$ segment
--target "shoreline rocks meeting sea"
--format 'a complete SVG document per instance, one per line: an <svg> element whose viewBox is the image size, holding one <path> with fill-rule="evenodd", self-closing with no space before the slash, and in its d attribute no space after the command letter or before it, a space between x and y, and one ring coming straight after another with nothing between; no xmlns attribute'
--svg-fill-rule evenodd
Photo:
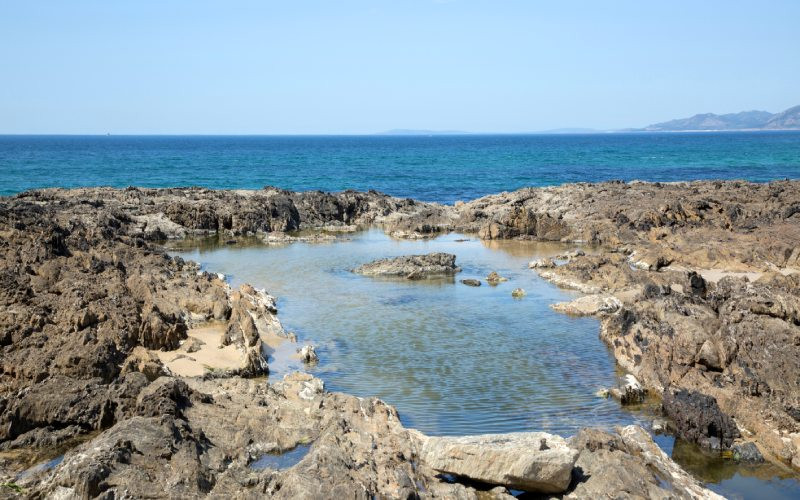
<svg viewBox="0 0 800 500"><path fill-rule="evenodd" d="M294 242L296 232L318 232L327 243L337 234L375 226L394 238L425 239L456 231L486 240L517 239L564 242L582 249L532 263L530 273L585 295L552 307L560 313L598 317L601 335L626 377L619 397L624 403L659 399L678 436L716 453L772 462L788 471L800 469L800 181L759 182L707 181L676 183L612 182L525 189L447 205L395 198L376 192L292 192L276 189L221 191L200 188L46 189L0 198L0 410L0 479L3 495L38 498L238 497L325 498L507 498L512 489L563 497L713 498L717 497L670 459L641 427L587 428L568 439L544 433L441 437L402 427L396 409L379 400L326 391L322 380L298 371L275 381L269 375L269 350L292 337L282 328L275 300L265 291L246 284L234 289L224 278L166 252L163 241L215 234L229 238L254 236L269 242ZM457 274L456 255L433 254L377 261L354 271L414 279ZM256 468L253 463L292 450L304 451L292 466ZM44 460L51 465L25 473ZM299 349L309 361L313 349Z"/></svg>

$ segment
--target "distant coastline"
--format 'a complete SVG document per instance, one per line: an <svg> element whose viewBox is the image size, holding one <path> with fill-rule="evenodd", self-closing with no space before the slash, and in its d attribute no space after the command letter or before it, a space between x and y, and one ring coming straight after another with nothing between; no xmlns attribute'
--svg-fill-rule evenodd
<svg viewBox="0 0 800 500"><path fill-rule="evenodd" d="M765 111L747 111L719 115L712 113L697 114L691 117L676 119L648 125L642 128L610 129L606 130L580 127L567 127L528 132L508 133L518 135L559 135L602 134L614 133L677 132L691 133L700 132L727 132L788 131L800 131L800 104L778 113L772 113ZM503 135L503 133L470 132L454 130L393 129L375 134L392 136L409 135L425 136L434 135Z"/></svg>

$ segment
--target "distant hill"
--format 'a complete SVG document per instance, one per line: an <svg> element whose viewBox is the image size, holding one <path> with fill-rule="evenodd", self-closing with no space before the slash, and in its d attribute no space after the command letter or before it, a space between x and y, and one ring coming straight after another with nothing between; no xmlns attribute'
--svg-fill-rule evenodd
<svg viewBox="0 0 800 500"><path fill-rule="evenodd" d="M712 113L698 114L688 118L678 119L650 125L642 129L634 129L640 131L701 131L724 130L761 130L800 129L800 106L796 106L780 113L774 114L764 111L748 111L719 115Z"/></svg>
<svg viewBox="0 0 800 500"><path fill-rule="evenodd" d="M773 115L762 128L769 129L800 129L800 105L788 109L780 113Z"/></svg>

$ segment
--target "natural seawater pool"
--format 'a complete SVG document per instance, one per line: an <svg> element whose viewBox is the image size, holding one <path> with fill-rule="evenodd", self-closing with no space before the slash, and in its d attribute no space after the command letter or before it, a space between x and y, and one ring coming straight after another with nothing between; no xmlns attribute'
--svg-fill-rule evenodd
<svg viewBox="0 0 800 500"><path fill-rule="evenodd" d="M576 296L542 281L527 265L532 258L568 250L567 246L527 242L484 242L453 233L430 241L398 241L375 230L349 235L350 240L326 244L295 243L283 246L212 246L181 253L182 257L201 262L208 270L224 273L234 287L246 281L277 297L279 317L287 330L296 332L300 344L310 342L316 345L321 363L307 370L323 379L328 389L363 396L377 396L398 408L403 424L436 435L543 430L569 436L583 426L631 423L634 419L614 401L596 397L596 392L615 383L614 359L598 337L598 321L588 318L574 318L551 311L548 304ZM438 251L454 253L462 270L456 277L416 281L368 277L351 273L351 269L378 258ZM484 278L493 270L510 279L494 287L487 285ZM484 285L469 288L458 281L464 278L480 278ZM529 294L521 299L513 299L510 292L520 286ZM270 366L274 378L294 366Z"/></svg>
<svg viewBox="0 0 800 500"><path fill-rule="evenodd" d="M338 242L266 245L256 240L241 239L232 246L217 238L184 241L172 246L174 254L199 262L207 271L224 273L233 287L246 282L265 289L278 300L279 317L287 331L296 332L298 344L285 343L270 361L271 378L277 379L290 370L305 369L324 380L327 389L365 397L376 396L397 407L403 424L434 436L542 430L568 436L585 426L611 427L636 423L649 429L652 411L624 409L613 399L598 398L595 392L615 384L618 374L612 354L600 339L597 319L570 317L550 310L549 304L577 297L577 293L560 289L538 277L526 264L535 257L556 255L574 247L557 244L517 241L482 241L470 236L451 234L424 241L393 240L376 229L343 236ZM692 445L673 446L673 437L657 436L658 444L713 490L732 498L799 498L800 485L792 475L771 467L739 467L728 461L724 465L697 453ZM414 281L359 276L349 270L378 258L442 251L455 254L462 270L455 278ZM321 363L308 368L288 356L306 342L315 344ZM510 280L492 288L484 278L493 270ZM459 283L464 278L481 278L482 286L475 288ZM511 291L520 286L528 292L523 299L511 298Z"/></svg>

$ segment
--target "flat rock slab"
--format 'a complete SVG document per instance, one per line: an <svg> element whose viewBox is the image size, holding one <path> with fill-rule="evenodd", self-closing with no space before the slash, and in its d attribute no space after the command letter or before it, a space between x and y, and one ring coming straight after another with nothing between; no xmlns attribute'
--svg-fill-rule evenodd
<svg viewBox="0 0 800 500"><path fill-rule="evenodd" d="M422 461L434 470L483 482L531 492L556 493L566 491L570 484L572 471L579 452L570 447L562 437L540 432L525 433L493 434L457 437L428 437L424 439L421 454Z"/></svg>
<svg viewBox="0 0 800 500"><path fill-rule="evenodd" d="M403 277L407 279L421 279L434 276L447 276L455 274L461 270L455 263L456 255L441 252L418 255L412 255L381 259L357 267L353 272L364 275L371 276Z"/></svg>
<svg viewBox="0 0 800 500"><path fill-rule="evenodd" d="M593 294L577 298L573 301L556 303L549 306L555 311L577 316L588 316L614 313L622 307L621 301L613 295L607 295Z"/></svg>

